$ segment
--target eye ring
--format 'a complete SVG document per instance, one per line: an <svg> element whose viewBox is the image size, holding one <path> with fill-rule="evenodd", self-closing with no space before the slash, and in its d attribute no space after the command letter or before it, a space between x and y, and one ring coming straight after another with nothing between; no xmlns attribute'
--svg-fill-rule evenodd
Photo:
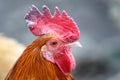
<svg viewBox="0 0 120 80"><path fill-rule="evenodd" d="M50 44L54 46L58 44L58 42L52 42L52 43Z"/></svg>

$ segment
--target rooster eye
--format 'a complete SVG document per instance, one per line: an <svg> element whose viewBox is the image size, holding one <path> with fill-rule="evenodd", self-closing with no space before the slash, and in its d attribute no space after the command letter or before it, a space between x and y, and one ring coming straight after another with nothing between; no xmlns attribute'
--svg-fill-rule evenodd
<svg viewBox="0 0 120 80"><path fill-rule="evenodd" d="M59 44L56 42L52 42L51 45L55 46L55 45Z"/></svg>

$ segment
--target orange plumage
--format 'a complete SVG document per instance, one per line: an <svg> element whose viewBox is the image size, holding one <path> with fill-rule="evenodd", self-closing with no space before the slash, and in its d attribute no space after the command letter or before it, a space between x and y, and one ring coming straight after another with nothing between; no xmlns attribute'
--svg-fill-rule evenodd
<svg viewBox="0 0 120 80"><path fill-rule="evenodd" d="M62 15L60 15L60 11L59 8L56 7L54 16L52 16L48 7L47 6L43 6L43 13L42 13L33 5L30 11L26 14L25 18L28 26L30 30L34 35L39 36L41 37L34 41L25 49L25 50L21 56L19 58L13 67L9 72L6 77L5 80L74 80L70 73L73 71L76 65L75 60L70 50L71 46L72 45L76 45L75 42L75 41L79 39L79 37L80 33L78 28L74 21L69 17L65 11L62 12Z"/></svg>
<svg viewBox="0 0 120 80"><path fill-rule="evenodd" d="M43 37L39 38L32 43L32 44L27 47L21 56L10 71L6 77L5 80L73 80L73 78L70 74L66 75L63 74L58 67L58 66L42 58L41 52L40 51L42 46L45 45L46 42L52 38L57 37L53 35L44 35L46 36L41 36Z"/></svg>

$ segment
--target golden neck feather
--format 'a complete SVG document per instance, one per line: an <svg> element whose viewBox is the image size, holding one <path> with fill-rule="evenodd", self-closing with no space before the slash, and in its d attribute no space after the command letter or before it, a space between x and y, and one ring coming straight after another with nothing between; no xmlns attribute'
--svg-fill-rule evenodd
<svg viewBox="0 0 120 80"><path fill-rule="evenodd" d="M67 77L68 78L71 78L71 79L68 79L69 80L73 80L72 79L72 78L71 75L68 76L67 74L67 76L62 73L57 66L57 65L50 62L44 59L41 54L41 50L40 52L42 46L46 44L45 43L51 39L52 38L58 37L54 35L44 35L42 36L36 40L31 43L33 44L31 44L25 49L23 53L17 61L13 67L9 72L6 77L5 80L67 80Z"/></svg>

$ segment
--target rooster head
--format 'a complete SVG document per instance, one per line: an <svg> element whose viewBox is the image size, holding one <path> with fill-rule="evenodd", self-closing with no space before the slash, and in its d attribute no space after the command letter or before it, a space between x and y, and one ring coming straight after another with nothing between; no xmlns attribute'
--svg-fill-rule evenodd
<svg viewBox="0 0 120 80"><path fill-rule="evenodd" d="M68 15L64 9L61 14L60 11L58 7L55 7L55 10L54 15L51 15L50 9L45 5L43 7L43 12L40 12L36 6L32 5L31 9L30 10L25 16L26 21L29 28L32 33L36 36L48 35L53 34L57 36L57 37L50 39L46 44L42 46L41 51L44 58L45 59L57 65L61 71L65 74L69 74L74 69L76 65L75 60L70 50L71 46L79 45L80 47L82 46L75 41L78 40L80 36L80 32L77 25L76 24L73 19L69 16Z"/></svg>

